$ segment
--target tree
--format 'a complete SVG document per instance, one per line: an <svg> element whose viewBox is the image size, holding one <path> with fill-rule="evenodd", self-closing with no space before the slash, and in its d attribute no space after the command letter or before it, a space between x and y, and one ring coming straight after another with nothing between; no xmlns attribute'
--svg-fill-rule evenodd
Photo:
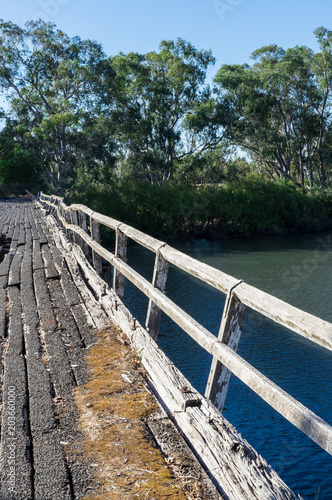
<svg viewBox="0 0 332 500"><path fill-rule="evenodd" d="M177 178L185 179L199 156L206 150L215 146L222 140L224 133L223 120L225 115L220 104L216 107L216 103L211 94L211 89L205 84L206 74L209 67L215 63L211 51L198 50L189 43L179 38L175 41L161 41L159 53L151 52L145 55L135 53L121 54L111 59L112 66L116 72L115 85L115 101L114 118L118 125L118 135L123 157L134 173L139 170L150 184L159 184Z"/></svg>
<svg viewBox="0 0 332 500"><path fill-rule="evenodd" d="M317 78L319 87L322 93L322 98L317 112L319 117L319 127L318 144L317 148L319 160L319 174L321 183L325 185L326 179L326 169L331 164L332 148L331 150L332 137L331 122L329 108L331 104L332 92L332 32L320 26L314 31L320 47L320 52L314 55L314 59L313 70Z"/></svg>
<svg viewBox="0 0 332 500"><path fill-rule="evenodd" d="M237 155L236 147L230 144L225 140L213 149L211 149L204 151L196 162L195 168L188 175L188 180L192 181L196 184L216 184L227 183L246 177L251 171L251 166L245 159L241 158Z"/></svg>
<svg viewBox="0 0 332 500"><path fill-rule="evenodd" d="M86 156L89 143L91 157L98 157L101 146L105 147L106 134L91 133L92 129L100 127L100 115L102 108L101 87L102 79L110 76L110 68L105 62L105 56L99 43L88 40L82 40L78 37L71 38L51 24L40 21L27 22L24 29L10 22L0 21L0 86L7 92L10 108L10 126L15 128L18 140L44 160L43 178L50 189L63 192L77 162Z"/></svg>
<svg viewBox="0 0 332 500"><path fill-rule="evenodd" d="M324 92L317 81L317 57L312 50L305 47L297 47L285 50L275 45L271 45L257 50L252 55L254 62L252 68L248 65L236 66L224 65L216 75L215 82L223 99L227 98L232 105L234 119L232 130L232 139L249 152L257 165L262 167L273 177L284 177L293 179L302 186L308 185L312 188L316 178L325 183L325 171L323 153L323 143L328 127Z"/></svg>

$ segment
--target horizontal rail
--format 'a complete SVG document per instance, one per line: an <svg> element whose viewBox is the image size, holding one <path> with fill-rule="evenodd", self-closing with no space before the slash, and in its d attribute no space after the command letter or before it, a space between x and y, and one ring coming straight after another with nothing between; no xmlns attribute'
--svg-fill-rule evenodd
<svg viewBox="0 0 332 500"><path fill-rule="evenodd" d="M271 406L316 443L332 455L332 427L318 416L284 391L218 339L164 294L122 260L102 246L77 225L68 223L60 214L58 209L58 219L65 229L79 235L86 244L108 262L120 273L130 281L201 346ZM164 243L118 221L96 213L82 205L72 205L65 207L65 211L75 210L82 211L96 221L121 232L147 248L156 252L169 262L225 293L234 293L241 302L269 318L320 345L332 350L332 325L324 320L319 319L243 282L196 260L170 247ZM41 200L54 208L58 206L49 202L50 197L41 194Z"/></svg>

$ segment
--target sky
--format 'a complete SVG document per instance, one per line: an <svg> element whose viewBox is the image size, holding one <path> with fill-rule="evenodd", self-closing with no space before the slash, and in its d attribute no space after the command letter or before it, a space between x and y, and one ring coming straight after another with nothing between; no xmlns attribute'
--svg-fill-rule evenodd
<svg viewBox="0 0 332 500"><path fill-rule="evenodd" d="M69 36L79 35L82 39L93 39L102 44L107 55L115 55L121 52L127 53L131 51L142 53L157 51L160 41L164 39L173 40L179 37L191 42L197 49L211 49L217 61L207 77L212 78L222 64L239 64L251 62L250 55L253 51L265 45L276 44L284 48L305 45L314 49L318 49L313 31L320 26L332 30L332 0L170 0L164 1L154 0L0 0L0 18L23 26L27 20L40 19L54 23Z"/></svg>

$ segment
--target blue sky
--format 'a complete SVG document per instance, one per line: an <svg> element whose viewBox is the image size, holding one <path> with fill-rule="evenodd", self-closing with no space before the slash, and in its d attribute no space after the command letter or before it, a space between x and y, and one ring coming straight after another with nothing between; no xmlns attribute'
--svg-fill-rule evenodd
<svg viewBox="0 0 332 500"><path fill-rule="evenodd" d="M250 54L256 49L264 45L275 43L285 48L297 45L305 45L317 49L313 30L320 25L332 30L332 2L325 0L171 0L164 1L150 0L16 0L1 1L0 17L22 26L26 20L41 18L54 23L71 36L78 35L82 38L88 38L96 40L102 44L107 54L112 55L122 52L136 51L142 53L157 49L161 39L184 38L200 49L211 49L217 61L210 78L223 63L239 63L250 62Z"/></svg>

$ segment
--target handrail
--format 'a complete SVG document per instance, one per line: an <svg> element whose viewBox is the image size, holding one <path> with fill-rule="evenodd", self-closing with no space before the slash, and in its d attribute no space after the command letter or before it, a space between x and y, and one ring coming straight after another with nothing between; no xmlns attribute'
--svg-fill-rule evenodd
<svg viewBox="0 0 332 500"><path fill-rule="evenodd" d="M112 265L117 276L113 284L114 291L122 298L123 294L123 277L127 278L150 299L146 324L152 338L157 339L161 310L165 313L202 347L214 356L206 394L221 411L223 407L231 372L234 374L271 406L326 451L332 455L332 427L322 419L288 394L239 356L236 352L243 323L245 310L247 306L278 323L332 351L332 324L296 308L277 298L192 258L176 250L165 243L143 233L121 222L93 211L83 205L75 204L67 207L61 198L40 193L40 202L50 210L70 236L74 234L79 237L82 250L86 244L91 248L93 254L103 258ZM226 294L227 297L218 339L166 296L164 292L169 262ZM154 252L156 257L153 281L149 282L125 262L127 237ZM102 224L116 231L116 250L114 254L102 247L99 236L99 229L96 225ZM86 216L90 217L90 236L87 231ZM101 262L96 261L96 267L101 268Z"/></svg>

